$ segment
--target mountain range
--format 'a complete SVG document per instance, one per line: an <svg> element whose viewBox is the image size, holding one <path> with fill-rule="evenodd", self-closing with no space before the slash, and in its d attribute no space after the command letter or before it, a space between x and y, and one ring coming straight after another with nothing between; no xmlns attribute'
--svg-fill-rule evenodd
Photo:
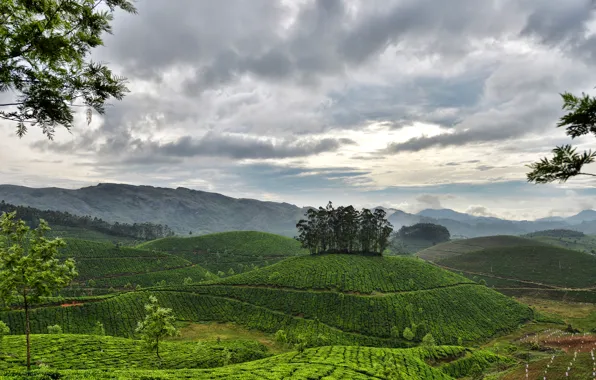
<svg viewBox="0 0 596 380"><path fill-rule="evenodd" d="M309 207L300 207L291 204L230 197L216 193L195 190L179 187L175 189L121 184L102 183L97 185L78 189L44 188L33 188L11 185L0 185L0 199L11 204L28 206L40 209L63 211L78 215L89 215L114 223L135 223L148 222L166 224L179 234L202 234L235 230L253 230L270 232L293 237L296 231L295 225ZM570 229L596 235L596 210L585 210L574 216L541 218L533 221L512 221L494 217L476 216L447 209L426 209L414 214L399 210L384 208L390 221L396 230L402 226L423 222L443 225L454 235L468 237L496 235L519 235L547 229Z"/></svg>

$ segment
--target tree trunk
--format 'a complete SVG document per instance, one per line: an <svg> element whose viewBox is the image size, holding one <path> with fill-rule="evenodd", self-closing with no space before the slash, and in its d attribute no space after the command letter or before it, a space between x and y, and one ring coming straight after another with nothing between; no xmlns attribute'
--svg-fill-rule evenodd
<svg viewBox="0 0 596 380"><path fill-rule="evenodd" d="M23 293L24 299L25 321L26 344L27 356L27 371L29 372L31 369L31 364L30 341L30 329L29 310L28 306L26 289L24 289Z"/></svg>

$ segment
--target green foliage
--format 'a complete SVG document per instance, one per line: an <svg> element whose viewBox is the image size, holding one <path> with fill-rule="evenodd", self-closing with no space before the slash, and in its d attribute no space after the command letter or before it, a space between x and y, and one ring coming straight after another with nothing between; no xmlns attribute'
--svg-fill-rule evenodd
<svg viewBox="0 0 596 380"><path fill-rule="evenodd" d="M60 325L56 324L57 325L48 326L47 328L48 334L57 335L58 335L63 333L62 329Z"/></svg>
<svg viewBox="0 0 596 380"><path fill-rule="evenodd" d="M241 285L267 285L275 287L285 287L299 289L324 289L363 293L382 292L392 292L427 289L472 282L462 277L428 264L421 260L404 257L385 257L329 254L323 255L295 257L267 267L220 280L220 284Z"/></svg>
<svg viewBox="0 0 596 380"><path fill-rule="evenodd" d="M190 262L179 257L165 253L126 247L117 247L112 244L74 239L65 239L66 245L60 251L60 257L72 257L76 259L79 273L77 280L88 280L92 279L100 286L106 286L105 282L97 280L102 278L145 273L191 266Z"/></svg>
<svg viewBox="0 0 596 380"><path fill-rule="evenodd" d="M581 153L577 153L575 148L570 145L562 145L553 149L553 158L542 158L540 161L527 166L532 170L527 175L528 182L541 183L547 183L558 181L562 183L566 182L570 178L579 175L596 176L595 174L582 172L582 168L586 165L594 162L596 156L596 152L588 151ZM566 127L566 134L572 138L579 137L588 134L596 135L596 98L583 93L581 98L569 93L561 94L563 101L563 109L570 112L562 116L556 127Z"/></svg>
<svg viewBox="0 0 596 380"><path fill-rule="evenodd" d="M82 239L112 241L115 237L133 240L151 240L174 235L174 233L167 225L155 224L146 222L133 224L121 223L112 224L96 217L74 215L66 212L51 210L42 210L28 206L14 205L7 203L2 200L0 203L0 213L5 212L16 212L19 218L24 221L32 228L36 228L39 224L40 219L44 219L53 227L50 235L54 235L59 234L60 237L76 237Z"/></svg>
<svg viewBox="0 0 596 380"><path fill-rule="evenodd" d="M4 336L9 334L10 332L10 328L2 321L0 321L0 349L2 349L2 344Z"/></svg>
<svg viewBox="0 0 596 380"><path fill-rule="evenodd" d="M515 236L501 235L499 236L490 236L465 239L460 239L438 244L432 247L423 250L417 253L417 256L425 260L435 262L442 259L460 255L466 253L480 251L489 248L502 248L524 246L548 246L548 244L540 243L534 240Z"/></svg>
<svg viewBox="0 0 596 380"><path fill-rule="evenodd" d="M287 343L288 341L287 335L285 331L283 330L278 330L275 334L275 340L280 343Z"/></svg>
<svg viewBox="0 0 596 380"><path fill-rule="evenodd" d="M545 230L533 232L523 236L532 238L535 237L542 237L542 236L546 237L577 238L581 238L587 235L580 231L571 230L567 229L551 229L549 230Z"/></svg>
<svg viewBox="0 0 596 380"><path fill-rule="evenodd" d="M426 347L432 347L436 345L436 342L432 334L429 333L425 335L422 340L422 345Z"/></svg>
<svg viewBox="0 0 596 380"><path fill-rule="evenodd" d="M149 303L144 306L147 314L144 320L138 322L136 332L140 334L143 342L146 348L151 351L155 351L158 358L160 358L159 351L159 340L169 336L175 336L179 334L179 330L174 325L175 318L172 314L172 309L160 307L155 296L149 296Z"/></svg>
<svg viewBox="0 0 596 380"><path fill-rule="evenodd" d="M101 336L105 336L105 328L103 324L99 321L97 321L92 331L92 335Z"/></svg>
<svg viewBox="0 0 596 380"><path fill-rule="evenodd" d="M80 335L63 334L58 336L40 335L32 335L31 339L36 348L33 357L34 362L41 363L56 369L100 369L107 373L115 370L144 369L155 369L155 354L146 351L142 341L108 336ZM261 359L270 356L265 346L255 341L241 340L226 340L219 343L212 341L202 341L200 351L195 342L187 342L169 341L159 342L162 348L160 366L165 369L177 369L210 368L224 366L226 359L230 364ZM22 352L22 347L25 343L24 336L6 336L5 352L10 355L0 358L0 377L10 370L23 370L25 358Z"/></svg>
<svg viewBox="0 0 596 380"><path fill-rule="evenodd" d="M445 242L450 240L450 234L446 227L439 225L431 223L418 223L411 226L402 226L398 232L399 237L402 239L417 239L431 241L435 243Z"/></svg>
<svg viewBox="0 0 596 380"><path fill-rule="evenodd" d="M166 252L181 257L214 273L219 271L228 272L231 268L236 273L242 273L253 269L253 265L265 266L282 260L288 257L307 254L309 252L300 247L300 243L293 239L286 237L269 233L252 231L232 231L192 237L173 237L161 239L141 244L137 248Z"/></svg>
<svg viewBox="0 0 596 380"><path fill-rule="evenodd" d="M415 335L410 328L411 327L406 327L403 332L403 337L408 340L411 341L414 339Z"/></svg>
<svg viewBox="0 0 596 380"><path fill-rule="evenodd" d="M345 346L307 348L302 353L292 352L267 358L226 367L208 369L146 370L147 365L136 365L140 369L132 368L123 368L117 364L107 371L98 368L105 367L105 358L99 363L90 359L91 365L97 370L59 370L58 374L62 380L83 379L103 380L116 378L125 380L134 379L210 379L257 380L265 378L270 380L293 379L329 380L338 379L365 380L379 379L427 380L450 380L467 376L477 363L481 369L498 364L509 365L511 361L485 351L465 349L461 347L443 346L427 348L397 349ZM178 350L172 348L167 351L174 351L182 362L188 355L181 344ZM440 366L431 366L428 361L435 361L448 363ZM13 372L7 372L5 378L12 380ZM212 354L225 355L226 350L220 350ZM181 368L184 364L174 367L170 364L167 368ZM198 364L187 368L198 368ZM33 374L41 376L41 371ZM15 373L15 378L19 378L19 373ZM164 357L163 363L168 363ZM233 357L231 363L235 362Z"/></svg>
<svg viewBox="0 0 596 380"><path fill-rule="evenodd" d="M358 253L382 255L388 245L388 239L393 229L391 224L385 219L386 213L383 209L375 209L373 213L368 209L363 209L359 212L352 206L334 208L330 201L325 208L321 207L317 210L311 207L304 215L308 218L300 220L296 225L298 232L297 240L301 242L303 248L308 249L311 254L335 253Z"/></svg>
<svg viewBox="0 0 596 380"><path fill-rule="evenodd" d="M436 262L441 265L458 270L468 271L512 279L534 282L546 285L579 288L594 286L594 273L593 269L596 265L596 256L553 246L533 246L520 246L513 248L492 248L451 257Z"/></svg>
<svg viewBox="0 0 596 380"><path fill-rule="evenodd" d="M97 4L92 1L80 0L65 2L49 0L44 2L30 1L0 1L0 14L5 15L0 22L0 91L12 90L18 94L17 101L0 105L1 107L16 106L14 110L0 111L0 118L17 122L17 134L22 137L27 131L26 123L39 127L48 138L52 140L56 124L70 129L74 121L72 104L80 101L88 107L88 123L91 117L91 107L103 115L104 103L111 98L122 99L127 90L124 79L113 75L107 66L85 60L92 48L102 45L101 33L111 32L112 13L118 8L128 12L137 12L129 0L106 0L107 10L96 9Z"/></svg>
<svg viewBox="0 0 596 380"><path fill-rule="evenodd" d="M49 240L44 236L50 229L45 220L40 220L40 225L33 231L21 220L16 220L16 212L11 213L4 213L0 218L0 298L8 303L16 296L22 296L25 315L25 332L29 337L30 331L29 310L31 302L39 301L40 297L50 296L56 291L68 285L73 278L77 275L74 260L68 259L61 264L57 258L59 248L65 245L64 241L60 239ZM27 338L27 368L30 369L30 342Z"/></svg>

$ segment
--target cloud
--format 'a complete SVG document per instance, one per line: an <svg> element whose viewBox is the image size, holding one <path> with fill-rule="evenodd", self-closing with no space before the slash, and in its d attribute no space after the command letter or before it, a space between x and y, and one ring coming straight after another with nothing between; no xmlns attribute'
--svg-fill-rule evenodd
<svg viewBox="0 0 596 380"><path fill-rule="evenodd" d="M465 213L476 216L492 217L496 216L490 212L486 207L482 206L471 206L466 209Z"/></svg>
<svg viewBox="0 0 596 380"><path fill-rule="evenodd" d="M221 157L239 160L244 159L276 159L294 157L301 157L335 151L344 145L356 145L356 141L346 138L335 139L331 138L316 139L312 138L305 138L291 141L285 139L277 141L249 136L235 135L226 135L210 132L201 138L196 139L190 136L183 136L171 142L164 143L152 140L142 140L126 134L111 137L101 144L91 143L90 147L94 147L99 156L111 160L115 157L124 159L123 163L141 163L145 161L148 165L165 159L165 163L175 161L179 158L202 157ZM88 141L80 142L78 146L69 144L56 144L49 142L43 141L33 144L38 149L49 149L59 152L63 150L70 151L84 147Z"/></svg>
<svg viewBox="0 0 596 380"><path fill-rule="evenodd" d="M407 204L409 208L442 206L466 210L470 203L482 205L497 215L546 213L545 204L563 210L567 205L556 188L527 185L524 165L548 154L554 145L570 140L554 126L562 113L559 93L590 91L596 82L596 40L594 12L589 0L486 0L455 0L443 3L432 0L220 0L178 0L166 6L159 2L138 2L139 15L116 14L113 35L106 36L103 47L93 51L93 59L107 62L117 74L129 77L131 93L86 124L84 114L78 115L71 135L60 131L52 144L33 132L22 140L14 139L14 127L0 122L0 181L33 181L46 184L127 181L131 183L189 187L245 197L266 197L304 204L323 204L331 198L338 202L368 204ZM586 188L593 183L573 181L566 186ZM590 199L584 189L577 199ZM522 199L528 207L517 207Z"/></svg>
<svg viewBox="0 0 596 380"><path fill-rule="evenodd" d="M417 197L416 196L416 201L427 207L426 208L436 209L440 209L443 208L442 205L441 200L441 196L434 195L428 194L424 194Z"/></svg>

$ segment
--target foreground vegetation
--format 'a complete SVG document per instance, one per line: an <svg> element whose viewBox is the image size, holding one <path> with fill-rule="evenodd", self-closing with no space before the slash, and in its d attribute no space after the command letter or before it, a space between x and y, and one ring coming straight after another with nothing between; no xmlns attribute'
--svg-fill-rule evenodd
<svg viewBox="0 0 596 380"><path fill-rule="evenodd" d="M151 371L133 368L123 369L117 364L113 367L110 361L99 361L96 370L66 370L52 369L38 372L39 379L44 372L58 374L60 379L155 379L268 379L272 380L289 378L308 379L420 379L448 380L482 372L487 369L510 366L514 361L488 351L467 349L462 347L444 346L408 349L389 349L366 347L333 346L308 349L303 352L292 352L260 360L215 369L203 370L184 369L180 370L155 370ZM200 350L209 351L210 347L199 347L196 343L184 348L181 354L182 358L190 352ZM7 372L1 379L19 379L18 374ZM219 364L217 354L212 364ZM198 355L198 363L201 363L202 356ZM250 355L247 350L243 354Z"/></svg>

